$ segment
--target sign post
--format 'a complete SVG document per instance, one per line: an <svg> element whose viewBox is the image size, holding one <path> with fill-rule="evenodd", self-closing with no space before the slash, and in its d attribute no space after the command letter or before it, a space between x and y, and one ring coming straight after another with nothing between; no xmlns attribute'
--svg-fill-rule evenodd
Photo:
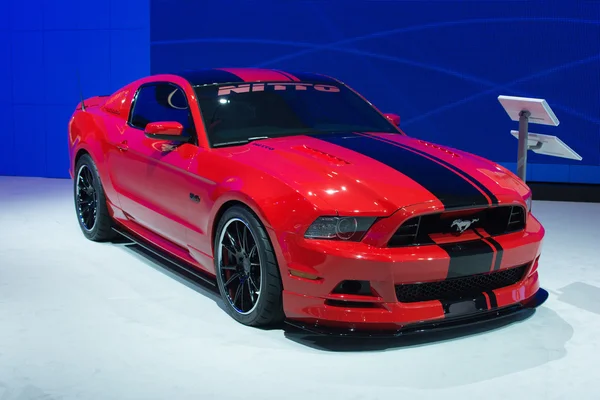
<svg viewBox="0 0 600 400"><path fill-rule="evenodd" d="M529 118L531 114L528 110L522 110L519 114L519 125L518 148L518 154L517 173L520 178L525 182L527 161L528 141L528 130Z"/></svg>

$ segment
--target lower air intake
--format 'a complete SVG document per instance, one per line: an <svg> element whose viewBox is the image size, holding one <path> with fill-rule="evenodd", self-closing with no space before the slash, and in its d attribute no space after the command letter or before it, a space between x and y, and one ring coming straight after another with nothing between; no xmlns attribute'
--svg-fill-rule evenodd
<svg viewBox="0 0 600 400"><path fill-rule="evenodd" d="M486 291L497 289L518 283L524 276L526 272L528 264L521 266L490 273L467 276L468 277L453 278L441 281L422 283L396 285L395 289L398 301L407 303L434 300L458 300L476 295Z"/></svg>

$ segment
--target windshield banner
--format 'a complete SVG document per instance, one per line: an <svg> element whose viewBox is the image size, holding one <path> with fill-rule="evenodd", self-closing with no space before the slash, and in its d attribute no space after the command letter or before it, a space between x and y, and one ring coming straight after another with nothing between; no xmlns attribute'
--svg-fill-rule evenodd
<svg viewBox="0 0 600 400"><path fill-rule="evenodd" d="M226 86L219 87L218 96L228 95L232 93L237 93L260 92L267 90L281 91L290 90L302 91L307 90L314 90L322 92L340 92L340 88L336 86L331 85L304 83L293 83L286 82L282 83L263 83L245 84Z"/></svg>

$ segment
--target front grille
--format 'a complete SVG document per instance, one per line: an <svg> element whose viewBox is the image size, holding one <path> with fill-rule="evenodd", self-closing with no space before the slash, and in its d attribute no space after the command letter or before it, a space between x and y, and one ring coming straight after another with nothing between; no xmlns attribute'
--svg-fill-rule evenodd
<svg viewBox="0 0 600 400"><path fill-rule="evenodd" d="M453 278L441 281L422 283L396 285L395 289L398 301L408 303L435 300L458 300L480 294L480 293L512 285L518 283L524 276L526 272L528 264L517 267L490 273L467 276L468 277Z"/></svg>
<svg viewBox="0 0 600 400"><path fill-rule="evenodd" d="M408 219L396 231L388 243L388 247L396 247L433 244L430 234L457 234L457 228L452 223L458 220L473 221L469 228L481 228L491 236L495 236L524 230L526 221L524 208L520 206L499 206L490 208L470 211L438 213L419 216Z"/></svg>

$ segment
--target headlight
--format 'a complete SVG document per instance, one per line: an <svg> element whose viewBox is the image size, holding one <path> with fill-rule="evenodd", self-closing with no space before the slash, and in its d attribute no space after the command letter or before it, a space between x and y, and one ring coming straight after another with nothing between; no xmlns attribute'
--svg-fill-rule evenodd
<svg viewBox="0 0 600 400"><path fill-rule="evenodd" d="M532 194L530 193L528 197L525 198L525 200L527 208L527 212L530 213L532 209Z"/></svg>
<svg viewBox="0 0 600 400"><path fill-rule="evenodd" d="M350 241L360 241L364 235L372 225L377 218L372 217L319 217L316 221L312 223L305 233L305 238L316 239L336 239Z"/></svg>

